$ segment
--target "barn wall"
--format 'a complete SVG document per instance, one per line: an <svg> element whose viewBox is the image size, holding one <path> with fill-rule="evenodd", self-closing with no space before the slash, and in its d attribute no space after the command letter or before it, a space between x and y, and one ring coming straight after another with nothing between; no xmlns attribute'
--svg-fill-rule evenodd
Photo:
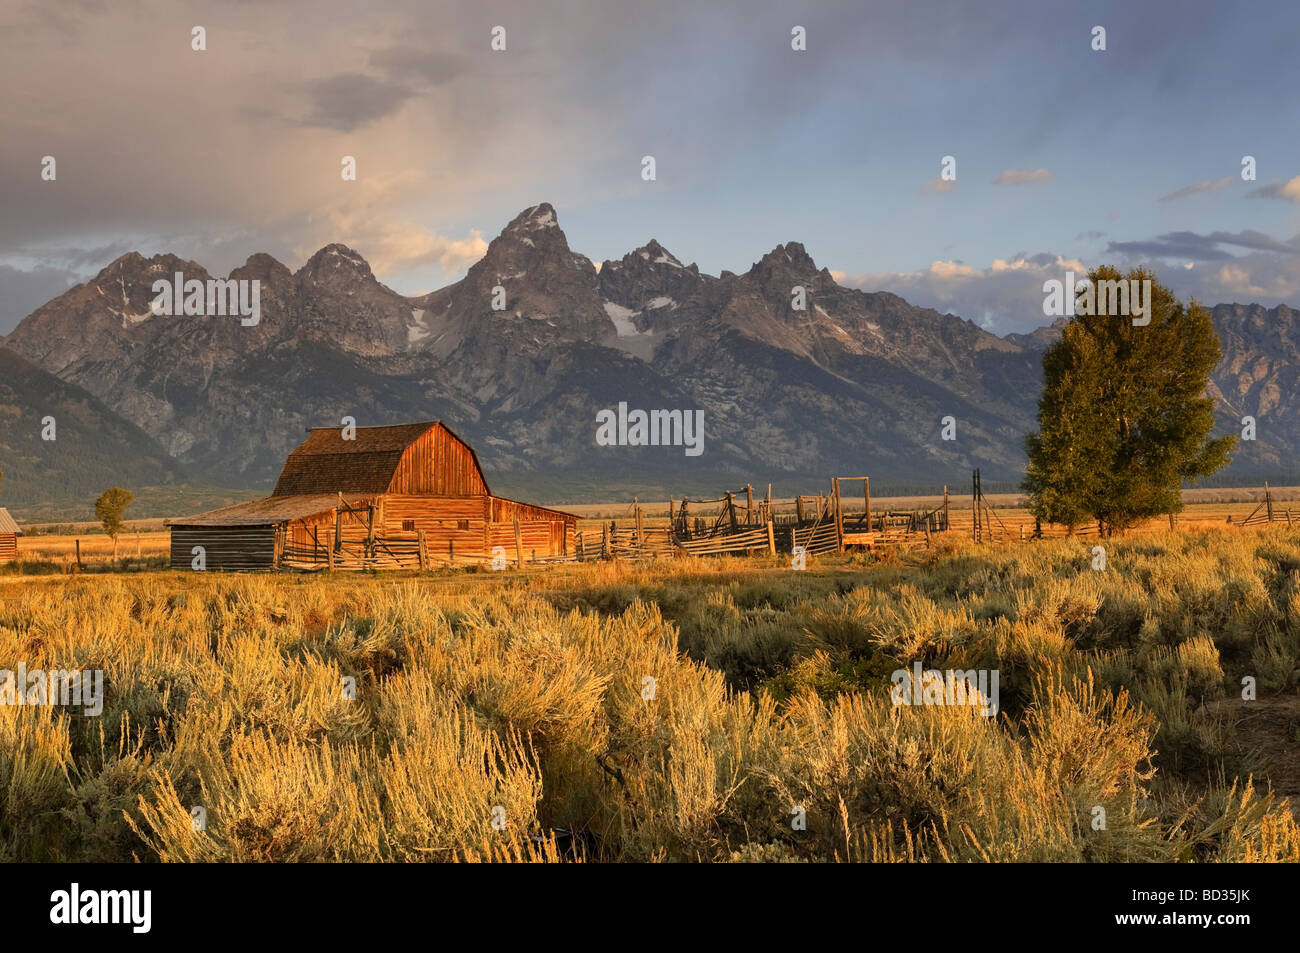
<svg viewBox="0 0 1300 953"><path fill-rule="evenodd" d="M276 528L269 526L247 526L227 527L205 526L190 527L174 526L171 531L171 569L192 571L192 547L201 546L206 550L206 571L241 571L274 569L276 561Z"/></svg>
<svg viewBox="0 0 1300 953"><path fill-rule="evenodd" d="M465 496L486 495L489 491L471 449L453 436L441 425L430 429L411 444L402 455L388 489L391 494L423 494Z"/></svg>
<svg viewBox="0 0 1300 953"><path fill-rule="evenodd" d="M411 538L423 530L426 540L426 549L432 558L441 558L450 552L466 556L481 556L486 554L484 547L488 498L484 495L464 497L389 495L382 499L382 522L379 534L386 537ZM415 524L408 528L407 521Z"/></svg>
<svg viewBox="0 0 1300 953"><path fill-rule="evenodd" d="M0 534L0 562L5 562L15 560L17 555L16 534Z"/></svg>
<svg viewBox="0 0 1300 953"><path fill-rule="evenodd" d="M465 520L486 521L488 514L488 498L484 495L463 497L455 496L416 496L391 494L384 497L382 503L382 521L385 532L401 532L403 520L415 520L417 529L432 529L444 523Z"/></svg>
<svg viewBox="0 0 1300 953"><path fill-rule="evenodd" d="M427 552L435 559L448 554L448 543L454 545L454 554L486 556L497 546L503 547L511 561L515 558L513 519L516 513L520 516L521 539L526 560L535 549L538 556L562 554L566 547L565 523L553 513L534 507L495 499L484 495L463 497L437 496L387 495L382 500L382 515L380 535L388 537L411 537L421 531L425 533ZM545 519L527 518L534 513L544 514ZM499 518L492 522L486 520L489 513ZM406 527L407 520L414 526Z"/></svg>
<svg viewBox="0 0 1300 953"><path fill-rule="evenodd" d="M562 554L565 541L563 521L556 520L540 521L524 521L520 520L520 540L525 561L535 555L539 557ZM513 523L494 523L489 525L489 554L497 545L503 548L508 559L512 561L516 560L516 549Z"/></svg>
<svg viewBox="0 0 1300 953"><path fill-rule="evenodd" d="M513 519L517 517L522 521L545 521L566 520L576 525L577 521L577 516L564 517L549 509L509 500L493 497L491 501L492 509L491 518L493 522L511 523Z"/></svg>

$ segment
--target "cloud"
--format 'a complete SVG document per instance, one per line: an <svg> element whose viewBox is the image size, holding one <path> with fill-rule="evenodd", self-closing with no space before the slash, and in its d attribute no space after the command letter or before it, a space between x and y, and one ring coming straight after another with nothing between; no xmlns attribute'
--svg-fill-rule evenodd
<svg viewBox="0 0 1300 953"><path fill-rule="evenodd" d="M1205 235L1189 231L1168 232L1153 239L1135 241L1109 242L1107 252L1134 257L1180 259L1198 261L1221 261L1235 257L1223 246L1291 255L1300 254L1300 246L1295 238L1288 242L1282 242L1252 229L1234 233L1218 231Z"/></svg>
<svg viewBox="0 0 1300 953"><path fill-rule="evenodd" d="M983 327L999 334L1030 331L1048 322L1043 315L1043 282L1051 278L1062 279L1068 269L1079 275L1087 271L1086 265L1079 260L1050 253L1021 254L996 259L986 268L977 268L958 261L936 261L920 271L904 273L848 274L832 270L831 275L839 284L867 291L890 291L915 304L973 319Z"/></svg>
<svg viewBox="0 0 1300 953"><path fill-rule="evenodd" d="M303 121L304 125L320 126L346 133L397 113L405 102L416 94L406 86L380 80L363 74L347 73L313 81L306 86L311 110L309 116Z"/></svg>
<svg viewBox="0 0 1300 953"><path fill-rule="evenodd" d="M933 193L945 193L953 190L956 186L956 179L943 179L937 178L926 182L921 187L922 194Z"/></svg>
<svg viewBox="0 0 1300 953"><path fill-rule="evenodd" d="M1162 203L1179 200L1196 194L1221 190L1231 185L1234 180L1231 175L1220 179L1203 181L1168 194L1158 199Z"/></svg>
<svg viewBox="0 0 1300 953"><path fill-rule="evenodd" d="M1009 169L1002 172L992 180L993 184L1002 185L1012 185L1031 184L1052 181L1055 177L1055 173L1045 168L1040 168L1033 170L1019 170Z"/></svg>
<svg viewBox="0 0 1300 953"><path fill-rule="evenodd" d="M357 248L370 263L377 274L408 271L437 265L445 276L453 275L480 260L486 252L488 243L478 230L473 230L467 238L453 239L418 224L387 221L381 221L368 231L353 232L351 238L342 239L344 243Z"/></svg>
<svg viewBox="0 0 1300 953"><path fill-rule="evenodd" d="M1255 189L1247 193L1247 197L1276 199L1300 202L1300 175L1284 183L1270 183Z"/></svg>
<svg viewBox="0 0 1300 953"><path fill-rule="evenodd" d="M398 45L375 51L369 56L369 64L396 80L431 86L439 86L449 83L470 71L469 59L461 53L444 52L411 46Z"/></svg>
<svg viewBox="0 0 1300 953"><path fill-rule="evenodd" d="M1137 267L1148 268L1182 300L1194 299L1211 305L1223 302L1256 302L1269 306L1284 302L1294 305L1300 297L1300 235L1285 242L1253 230L1234 233L1216 232L1205 235L1189 232L1169 233L1147 241L1111 242L1106 262L1126 272ZM1021 253L993 260L986 268L975 268L959 261L936 261L920 271L852 274L831 270L832 277L842 286L895 293L913 303L969 318L994 333L1028 332L1049 322L1042 313L1044 281L1064 278L1066 270L1081 278L1095 263L1047 252Z"/></svg>
<svg viewBox="0 0 1300 953"><path fill-rule="evenodd" d="M478 261L486 252L488 244L479 229L471 229L466 237L454 238L393 211L393 200L410 187L409 175L375 176L357 183L357 191L346 190L321 210L319 215L295 228L293 252L304 260L321 247L332 242L340 242L357 250L370 264L377 276L417 273L428 281L427 269L432 265L441 269L444 278L454 275Z"/></svg>
<svg viewBox="0 0 1300 953"><path fill-rule="evenodd" d="M58 268L40 267L30 270L25 270L0 264L0 335L9 334L19 321L54 297L58 296L80 280L75 272Z"/></svg>

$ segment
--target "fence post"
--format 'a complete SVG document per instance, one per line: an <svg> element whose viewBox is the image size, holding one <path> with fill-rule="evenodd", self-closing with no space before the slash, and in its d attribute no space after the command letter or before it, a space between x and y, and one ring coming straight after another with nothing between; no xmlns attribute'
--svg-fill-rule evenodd
<svg viewBox="0 0 1300 953"><path fill-rule="evenodd" d="M769 519L767 523L767 534L768 538L769 554L775 556L776 554L776 549L774 535L774 529L772 521Z"/></svg>
<svg viewBox="0 0 1300 953"><path fill-rule="evenodd" d="M418 533L418 563L420 571L424 571L426 567L425 532L421 529Z"/></svg>
<svg viewBox="0 0 1300 953"><path fill-rule="evenodd" d="M832 479L832 501L835 511L835 521L837 536L837 551L844 552L843 531L843 523L842 504L838 477Z"/></svg>
<svg viewBox="0 0 1300 953"><path fill-rule="evenodd" d="M869 477L864 477L864 487L865 509L866 529L869 534L873 531L871 516L871 502L869 486ZM884 528L882 524L882 533Z"/></svg>
<svg viewBox="0 0 1300 953"><path fill-rule="evenodd" d="M517 513L513 518L513 527L517 559L517 567L522 569L523 565L521 530Z"/></svg>

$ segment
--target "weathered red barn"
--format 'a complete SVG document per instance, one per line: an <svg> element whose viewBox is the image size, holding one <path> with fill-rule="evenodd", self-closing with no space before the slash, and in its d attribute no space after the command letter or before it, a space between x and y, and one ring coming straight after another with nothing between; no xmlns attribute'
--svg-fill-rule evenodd
<svg viewBox="0 0 1300 953"><path fill-rule="evenodd" d="M474 450L440 421L356 429L349 440L339 428L316 428L288 458L271 497L171 521L171 567L192 569L200 557L206 570L249 570L291 566L412 566L460 560L475 561L495 555L514 561L563 556L571 551L577 515L492 496Z"/></svg>
<svg viewBox="0 0 1300 953"><path fill-rule="evenodd" d="M6 509L0 507L0 563L16 560L17 555L17 537L21 534L21 530Z"/></svg>

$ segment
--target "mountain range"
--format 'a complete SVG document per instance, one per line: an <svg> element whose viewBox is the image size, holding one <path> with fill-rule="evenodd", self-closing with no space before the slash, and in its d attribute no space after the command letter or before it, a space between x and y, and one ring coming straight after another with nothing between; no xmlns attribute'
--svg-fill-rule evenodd
<svg viewBox="0 0 1300 953"><path fill-rule="evenodd" d="M978 466L986 480L1018 481L1024 462L1023 435L1034 428L1043 352L1059 332L1053 327L1000 337L966 319L912 305L896 295L841 287L797 241L778 246L742 273L704 274L655 241L599 266L570 248L553 206L541 203L512 220L461 280L424 296L406 297L381 284L361 254L339 243L323 247L295 272L267 254L256 253L227 277L260 281L261 320L247 327L236 317L160 316L152 313L153 281L176 274L206 282L211 276L200 264L168 255L127 254L26 317L0 346L0 469L6 471L5 498L16 505L113 485L182 482L250 489L270 488L285 457L311 426L338 425L346 415L361 426L440 418L474 445L494 490L544 502L620 499L634 492L696 494L773 481L779 492L818 491L832 474L868 474L880 484L961 485ZM1290 307L1226 304L1211 309L1224 351L1210 387L1224 432L1240 430L1242 415L1257 417L1258 440L1242 446L1229 472L1235 479L1290 475L1300 457L1300 327ZM623 403L630 409L704 410L704 453L688 457L680 447L602 446L595 441L597 412ZM58 441L40 441L40 420L49 414L61 422ZM957 440L941 440L941 419L955 418Z"/></svg>

